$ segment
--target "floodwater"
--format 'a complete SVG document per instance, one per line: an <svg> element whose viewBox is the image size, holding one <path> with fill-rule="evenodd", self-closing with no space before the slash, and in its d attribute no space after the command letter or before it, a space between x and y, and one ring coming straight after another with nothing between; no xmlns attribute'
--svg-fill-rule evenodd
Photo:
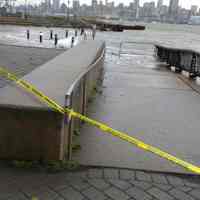
<svg viewBox="0 0 200 200"><path fill-rule="evenodd" d="M97 39L101 39L106 41L108 47L117 50L115 47L119 47L120 42L128 41L129 42L137 42L154 43L152 44L158 43L167 44L176 47L186 48L198 50L200 51L200 26L184 25L159 24L158 24L146 24L146 31L126 31L122 33L112 32L105 32L97 33ZM50 48L54 48L54 41L49 40L49 34L50 30L54 30L54 34L58 34L58 38L61 39L65 38L65 30L67 29L59 28L33 27L12 26L8 25L0 25L0 43L6 44L10 44L26 46L43 47ZM41 30L44 35L44 41L41 45L39 42L39 34ZM26 36L26 30L28 29L30 30L31 38L28 42ZM74 30L69 28L69 35L74 35ZM88 29L88 35L90 32Z"/></svg>
<svg viewBox="0 0 200 200"><path fill-rule="evenodd" d="M89 105L88 115L93 118L101 121L119 130L124 131L133 136L185 160L197 165L200 165L199 143L200 139L199 131L200 105L199 107L200 98L199 94L194 91L171 71L167 70L163 64L157 61L154 55L154 48L153 44L158 43L169 45L175 47L192 49L200 51L200 26L176 25L150 24L145 31L126 31L122 33L112 32L97 32L97 39L106 40L107 50L105 65L105 78L101 89L103 93L98 93L94 99ZM84 165L104 166L128 168L151 170L156 171L179 172L188 173L184 169L157 156L143 151L132 145L113 137L103 133L95 128L84 124L80 138L81 149L78 153L74 154L74 158ZM26 27L4 26L0 26L0 43L27 46L54 48L53 41L49 41L49 28L29 27L33 38L29 41L26 40ZM61 39L65 37L65 29L54 28L54 31L58 33L58 37ZM43 44L40 44L38 36L41 30L44 34L45 39ZM71 36L74 31L70 29Z"/></svg>
<svg viewBox="0 0 200 200"><path fill-rule="evenodd" d="M58 44L57 46L63 48L70 48L71 44L69 41L74 34L75 31L72 29L55 28L37 27L31 27L13 26L7 25L1 26L0 24L0 43L3 44L10 44L20 46L36 47L49 48L55 48L54 41L55 40L50 40L50 30L53 30L53 35L57 34L59 39ZM43 34L43 41L41 44L39 41L39 35L41 31ZM30 40L27 40L26 31L29 30L30 32ZM66 32L67 29L69 32L68 39L65 38ZM78 39L77 39L75 39L75 46L77 42L77 41L82 39L79 35ZM63 44L66 43L68 44Z"/></svg>

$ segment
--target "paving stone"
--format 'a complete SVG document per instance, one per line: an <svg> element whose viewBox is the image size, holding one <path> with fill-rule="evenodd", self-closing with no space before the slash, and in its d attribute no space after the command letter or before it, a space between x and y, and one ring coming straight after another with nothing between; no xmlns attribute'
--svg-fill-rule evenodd
<svg viewBox="0 0 200 200"><path fill-rule="evenodd" d="M96 188L102 190L104 190L110 187L110 184L106 183L105 180L101 179L92 179L88 180L89 183L90 184Z"/></svg>
<svg viewBox="0 0 200 200"><path fill-rule="evenodd" d="M36 196L38 199L39 200L55 200L58 196L58 194L54 192L44 192L46 193L37 194Z"/></svg>
<svg viewBox="0 0 200 200"><path fill-rule="evenodd" d="M179 185L184 186L184 182L183 179L179 178L181 177L173 176L166 176L167 179L170 184L176 186L178 185L179 187Z"/></svg>
<svg viewBox="0 0 200 200"><path fill-rule="evenodd" d="M81 191L85 189L90 187L90 186L87 182L87 181L80 179L74 179L76 180L72 180L69 182L69 186L70 185L74 188L79 191Z"/></svg>
<svg viewBox="0 0 200 200"><path fill-rule="evenodd" d="M28 200L28 199L23 193L20 193L16 194L13 196L7 199L8 200Z"/></svg>
<svg viewBox="0 0 200 200"><path fill-rule="evenodd" d="M83 200L84 198L82 194L71 187L68 187L63 190L59 191L59 194L63 197L65 198L63 199L70 200Z"/></svg>
<svg viewBox="0 0 200 200"><path fill-rule="evenodd" d="M111 179L113 180L109 180L109 184L110 183L114 186L124 191L131 187L131 184L129 182L121 180L117 180Z"/></svg>
<svg viewBox="0 0 200 200"><path fill-rule="evenodd" d="M15 195L5 192L6 193L3 192L1 193L0 194L0 199L2 200L10 198L11 198Z"/></svg>
<svg viewBox="0 0 200 200"><path fill-rule="evenodd" d="M153 186L155 186L164 191L168 191L173 188L172 187L171 185L163 184L155 184L154 182Z"/></svg>
<svg viewBox="0 0 200 200"><path fill-rule="evenodd" d="M119 179L119 170L117 169L104 169L104 178L113 179Z"/></svg>
<svg viewBox="0 0 200 200"><path fill-rule="evenodd" d="M187 178L189 179L184 179L184 181L185 185L193 188L200 188L200 184L199 180L191 179L193 178Z"/></svg>
<svg viewBox="0 0 200 200"><path fill-rule="evenodd" d="M153 188L149 190L148 189L149 194L150 194L154 197L160 200L173 200L175 199L171 196L167 194L169 193L163 191L159 189L154 187L155 188Z"/></svg>
<svg viewBox="0 0 200 200"><path fill-rule="evenodd" d="M189 195L184 192L177 189L172 189L169 193L177 199L180 200L194 200L194 198L193 198Z"/></svg>
<svg viewBox="0 0 200 200"><path fill-rule="evenodd" d="M150 189L152 186L152 184L147 182L139 181L132 180L131 182L130 180L130 183L137 187L138 187L144 190Z"/></svg>
<svg viewBox="0 0 200 200"><path fill-rule="evenodd" d="M192 190L192 188L184 186L180 186L176 187L176 188L184 192L188 192Z"/></svg>
<svg viewBox="0 0 200 200"><path fill-rule="evenodd" d="M120 179L124 180L135 179L135 172L130 170L121 170L119 171L120 175Z"/></svg>
<svg viewBox="0 0 200 200"><path fill-rule="evenodd" d="M152 199L152 197L142 190L136 187L133 187L129 189L126 191L127 194L137 200L148 200Z"/></svg>
<svg viewBox="0 0 200 200"><path fill-rule="evenodd" d="M140 171L136 171L136 179L142 181L146 181L151 182L152 181L151 176L151 175L145 172Z"/></svg>
<svg viewBox="0 0 200 200"><path fill-rule="evenodd" d="M103 193L92 187L88 188L86 190L82 191L82 194L86 196L89 200L105 200L107 198Z"/></svg>
<svg viewBox="0 0 200 200"><path fill-rule="evenodd" d="M91 178L103 178L103 169L89 169L88 172L88 177Z"/></svg>
<svg viewBox="0 0 200 200"><path fill-rule="evenodd" d="M105 195L106 193L111 199L116 200L126 200L131 198L126 194L120 190L114 187L111 187L111 188L105 191Z"/></svg>
<svg viewBox="0 0 200 200"><path fill-rule="evenodd" d="M87 178L88 171L87 170L83 171L73 172L67 173L66 177L65 175L66 180L69 180L71 178L77 178L82 179Z"/></svg>
<svg viewBox="0 0 200 200"><path fill-rule="evenodd" d="M117 199L124 200L143 200L141 199L150 200L170 200L174 199L179 200L200 200L200 187L199 178L192 176L184 177L183 179L177 176L167 176L163 174L164 178L148 172L141 172L137 171L137 179L130 179L129 176L133 174L131 170L121 170L106 168L105 171L106 179L103 174L103 169L93 169L88 171L87 175L91 178L81 178L79 173L60 173L52 175L39 174L35 173L23 173L17 174L11 176L10 173L2 173L3 170L0 171L0 200L30 200L30 197L35 196L40 200L113 200ZM165 178L167 178L167 183L166 185ZM124 174L122 171L126 171ZM123 175L124 177L122 181Z"/></svg>
<svg viewBox="0 0 200 200"><path fill-rule="evenodd" d="M30 188L25 186L22 188L23 193L30 197L35 196L37 196L48 193L55 193L49 189L49 188L45 186L31 187Z"/></svg>
<svg viewBox="0 0 200 200"><path fill-rule="evenodd" d="M168 184L168 182L164 175L160 174L151 174L151 175L153 182L163 184Z"/></svg>
<svg viewBox="0 0 200 200"><path fill-rule="evenodd" d="M65 183L66 184L61 184L49 183L48 185L51 189L52 187L54 191L58 192L62 190L63 190L69 186L69 185Z"/></svg>
<svg viewBox="0 0 200 200"><path fill-rule="evenodd" d="M190 192L189 193L189 194L199 200L200 200L200 189L194 189Z"/></svg>
<svg viewBox="0 0 200 200"><path fill-rule="evenodd" d="M65 200L65 199L61 197L58 197L54 200Z"/></svg>

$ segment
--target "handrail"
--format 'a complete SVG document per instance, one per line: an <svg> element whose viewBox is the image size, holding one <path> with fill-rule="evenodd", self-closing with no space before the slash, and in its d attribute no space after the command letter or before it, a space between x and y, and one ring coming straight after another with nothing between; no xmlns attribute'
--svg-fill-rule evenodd
<svg viewBox="0 0 200 200"><path fill-rule="evenodd" d="M70 96L79 82L80 82L81 78L85 76L99 61L100 63L100 60L104 57L105 53L105 45L104 48L99 58L93 63L89 66L87 70L80 74L72 84L68 90L66 94L66 96Z"/></svg>

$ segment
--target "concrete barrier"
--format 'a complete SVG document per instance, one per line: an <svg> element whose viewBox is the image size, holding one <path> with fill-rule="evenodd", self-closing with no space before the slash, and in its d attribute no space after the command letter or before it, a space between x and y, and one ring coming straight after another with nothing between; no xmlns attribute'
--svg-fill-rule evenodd
<svg viewBox="0 0 200 200"><path fill-rule="evenodd" d="M158 57L161 61L166 62L171 68L171 66L175 67L176 72L186 71L189 72L190 77L193 78L200 76L200 53L192 50L186 49L181 49L170 47L163 45L155 45L156 49L156 53Z"/></svg>
<svg viewBox="0 0 200 200"><path fill-rule="evenodd" d="M80 127L80 122L76 120L68 118L55 111L50 110L48 106L38 100L32 95L17 86L13 83L6 86L0 89L0 159L7 159L40 160L63 160L67 154L68 160L71 156L72 138L74 130ZM31 83L48 96L64 107L69 107L83 114L86 112L86 105L93 89L101 78L102 76L104 59L105 47L104 42L98 41L87 41L60 55L41 66L23 78L24 79Z"/></svg>

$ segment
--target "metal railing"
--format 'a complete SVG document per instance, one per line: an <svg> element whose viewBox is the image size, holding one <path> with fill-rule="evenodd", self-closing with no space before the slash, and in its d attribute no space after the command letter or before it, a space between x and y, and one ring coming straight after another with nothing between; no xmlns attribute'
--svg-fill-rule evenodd
<svg viewBox="0 0 200 200"><path fill-rule="evenodd" d="M103 69L105 54L105 43L104 46L99 56L94 63L93 63L82 73L81 73L68 90L66 95L65 98L65 107L71 109L84 115L86 114L86 110L87 104L95 87L103 80L104 68ZM64 121L65 141L64 140L66 151L67 149L67 154L66 156L68 160L72 160L72 148L74 131L79 130L80 130L81 125L81 121L77 119L72 118L70 116L66 117L65 117Z"/></svg>

